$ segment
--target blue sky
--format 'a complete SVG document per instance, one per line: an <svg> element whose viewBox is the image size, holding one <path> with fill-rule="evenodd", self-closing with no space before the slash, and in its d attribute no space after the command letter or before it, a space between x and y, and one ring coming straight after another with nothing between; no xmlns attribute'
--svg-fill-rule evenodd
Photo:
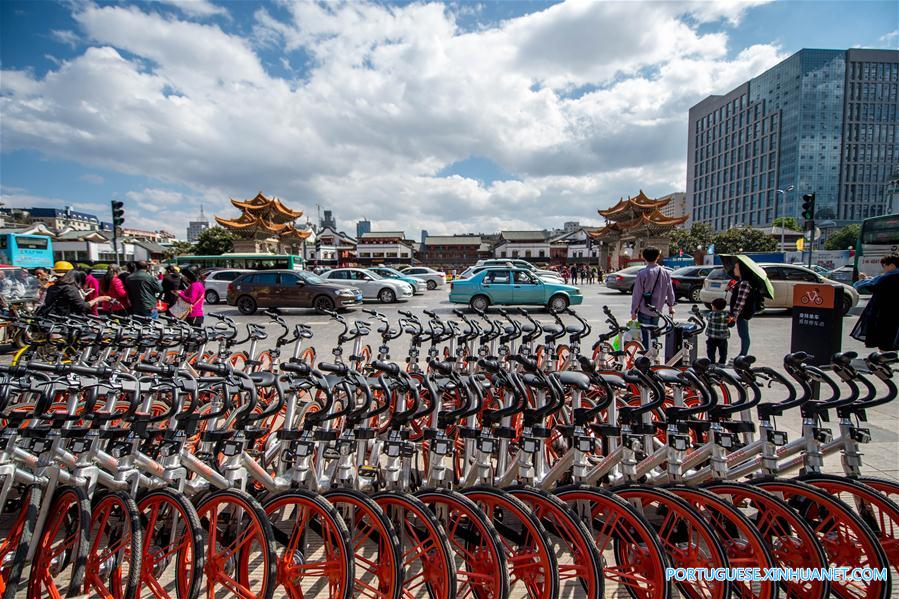
<svg viewBox="0 0 899 599"><path fill-rule="evenodd" d="M707 94L724 92L801 48L898 47L899 9L896 2L731 2L553 3L543 2L308 4L164 0L129 4L6 0L0 4L0 188L5 204L76 207L104 211L111 199L124 199L130 224L144 228L169 228L178 235L203 203L208 213L229 215L228 197L250 196L262 190L310 213L316 203L333 210L342 228L352 232L355 219L369 215L375 229L428 229L432 234L506 228L557 226L567 220L597 222L596 210L640 189L658 195L685 188L686 109Z"/></svg>

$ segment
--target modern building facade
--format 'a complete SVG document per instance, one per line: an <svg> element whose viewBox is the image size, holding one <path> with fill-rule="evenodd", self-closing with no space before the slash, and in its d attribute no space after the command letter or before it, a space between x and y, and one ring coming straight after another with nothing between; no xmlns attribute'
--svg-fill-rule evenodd
<svg viewBox="0 0 899 599"><path fill-rule="evenodd" d="M197 219L188 223L187 232L187 241L191 243L195 243L202 232L210 227L210 224L204 213L204 207L201 205L200 215Z"/></svg>
<svg viewBox="0 0 899 599"><path fill-rule="evenodd" d="M659 210L663 215L670 218L678 218L684 216L688 217L684 224L680 225L682 227L688 226L691 213L690 207L687 201L687 196L685 192L675 192L658 198L661 200L670 200Z"/></svg>
<svg viewBox="0 0 899 599"><path fill-rule="evenodd" d="M365 234L371 232L371 222L366 219L357 221L356 226L356 235L357 239L362 237Z"/></svg>
<svg viewBox="0 0 899 599"><path fill-rule="evenodd" d="M887 212L886 189L891 172L899 161L899 117L899 51L858 49L840 50L803 49L756 77L724 95L709 96L689 110L687 190L686 195L692 221L709 223L720 231L735 226L769 226L777 216L799 216L802 194L816 193L816 219L820 226L835 227Z"/></svg>

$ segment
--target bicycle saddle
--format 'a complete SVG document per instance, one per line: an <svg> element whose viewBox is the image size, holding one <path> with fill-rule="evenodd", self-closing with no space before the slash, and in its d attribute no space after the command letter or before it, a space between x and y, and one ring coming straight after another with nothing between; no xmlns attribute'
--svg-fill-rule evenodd
<svg viewBox="0 0 899 599"><path fill-rule="evenodd" d="M561 325L554 323L550 323L548 324L542 325L544 332L550 335L555 335L564 332L565 328Z"/></svg>
<svg viewBox="0 0 899 599"><path fill-rule="evenodd" d="M275 385L276 377L271 371L260 371L251 373L248 377L259 387L270 387Z"/></svg>
<svg viewBox="0 0 899 599"><path fill-rule="evenodd" d="M660 381L665 384L674 385L688 385L688 383L681 378L681 371L671 368L662 367L662 368L652 370L653 375Z"/></svg>
<svg viewBox="0 0 899 599"><path fill-rule="evenodd" d="M591 383L589 377L583 373L572 371L563 371L554 375L564 386L575 387L582 391L586 391L590 389Z"/></svg>

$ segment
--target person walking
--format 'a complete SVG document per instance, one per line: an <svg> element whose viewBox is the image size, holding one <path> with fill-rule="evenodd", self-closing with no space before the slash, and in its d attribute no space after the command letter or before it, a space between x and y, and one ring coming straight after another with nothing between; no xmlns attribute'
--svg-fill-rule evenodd
<svg viewBox="0 0 899 599"><path fill-rule="evenodd" d="M899 255L883 256L881 263L883 273L875 277L859 281L854 285L858 289L869 289L873 294L850 335L863 343L867 347L875 347L883 351L899 350L899 280Z"/></svg>
<svg viewBox="0 0 899 599"><path fill-rule="evenodd" d="M102 304L100 310L106 314L126 314L129 307L128 295L124 284L120 276L122 270L116 263L108 266L106 273L100 280L100 290L103 295L108 296L111 300Z"/></svg>
<svg viewBox="0 0 899 599"><path fill-rule="evenodd" d="M187 286L179 268L173 264L166 267L164 274L160 275L160 281L162 289L162 300L167 306L167 312L170 316L169 308L174 305L178 298L178 292L184 290Z"/></svg>
<svg viewBox="0 0 899 599"><path fill-rule="evenodd" d="M191 325L197 327L201 326L204 318L205 287L197 271L192 268L186 268L180 273L188 284L187 289L183 291L179 290L175 292L176 296L191 306L190 312L184 320Z"/></svg>
<svg viewBox="0 0 899 599"><path fill-rule="evenodd" d="M728 339L730 337L728 312L726 311L727 303L724 298L716 298L712 303L712 309L706 313L707 356L712 363L725 364L727 359Z"/></svg>
<svg viewBox="0 0 899 599"><path fill-rule="evenodd" d="M729 318L729 323L735 323L741 343L739 355L744 356L748 355L750 344L749 320L755 315L755 302L751 300L751 296L758 291L753 290L751 283L742 276L741 271L742 265L738 261L734 263L734 269L732 275L737 281L731 291Z"/></svg>
<svg viewBox="0 0 899 599"><path fill-rule="evenodd" d="M98 297L101 295L100 290L100 281L88 270L84 269L86 283L85 281L87 292L87 299ZM99 304L95 304L92 309L91 314L95 315L95 316L99 314Z"/></svg>
<svg viewBox="0 0 899 599"><path fill-rule="evenodd" d="M43 305L39 311L39 315L49 315L68 316L72 314L86 314L91 313L96 305L110 298L103 296L96 296L86 301L84 297L89 290L86 280L86 275L83 271L71 269L67 271L47 290Z"/></svg>
<svg viewBox="0 0 899 599"><path fill-rule="evenodd" d="M631 319L636 320L642 325L658 326L659 318L650 306L660 313L666 304L669 308L669 314L673 316L676 300L670 274L657 263L661 253L659 249L648 245L642 252L642 256L647 266L639 272L636 278L634 286L631 307ZM650 334L648 330L642 328L641 333L643 345L646 350L650 347Z"/></svg>
<svg viewBox="0 0 899 599"><path fill-rule="evenodd" d="M158 297L162 294L162 287L159 280L148 272L149 264L142 260L135 263L135 271L128 276L125 285L132 315L156 318L156 305Z"/></svg>
<svg viewBox="0 0 899 599"><path fill-rule="evenodd" d="M570 275L570 271L568 267L563 265L561 270L561 274L564 282L567 285L569 281Z"/></svg>
<svg viewBox="0 0 899 599"><path fill-rule="evenodd" d="M579 265L575 264L571 266L571 277L572 285L577 285L578 281L578 266Z"/></svg>

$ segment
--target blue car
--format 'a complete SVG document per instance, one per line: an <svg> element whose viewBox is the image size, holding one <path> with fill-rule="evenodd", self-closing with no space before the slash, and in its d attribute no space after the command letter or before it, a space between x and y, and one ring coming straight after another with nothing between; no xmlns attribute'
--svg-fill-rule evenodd
<svg viewBox="0 0 899 599"><path fill-rule="evenodd" d="M402 273L394 269L386 267L371 267L366 270L374 272L384 278L400 280L412 286L414 294L419 295L424 293L427 287L425 282L420 279L405 275Z"/></svg>
<svg viewBox="0 0 899 599"><path fill-rule="evenodd" d="M582 303L583 297L579 288L569 285L552 283L535 275L527 269L497 267L488 269L478 273L469 278L452 282L449 299L453 303L466 303L475 311L485 310L492 305L543 305L554 311L560 311L571 305L578 305Z"/></svg>

